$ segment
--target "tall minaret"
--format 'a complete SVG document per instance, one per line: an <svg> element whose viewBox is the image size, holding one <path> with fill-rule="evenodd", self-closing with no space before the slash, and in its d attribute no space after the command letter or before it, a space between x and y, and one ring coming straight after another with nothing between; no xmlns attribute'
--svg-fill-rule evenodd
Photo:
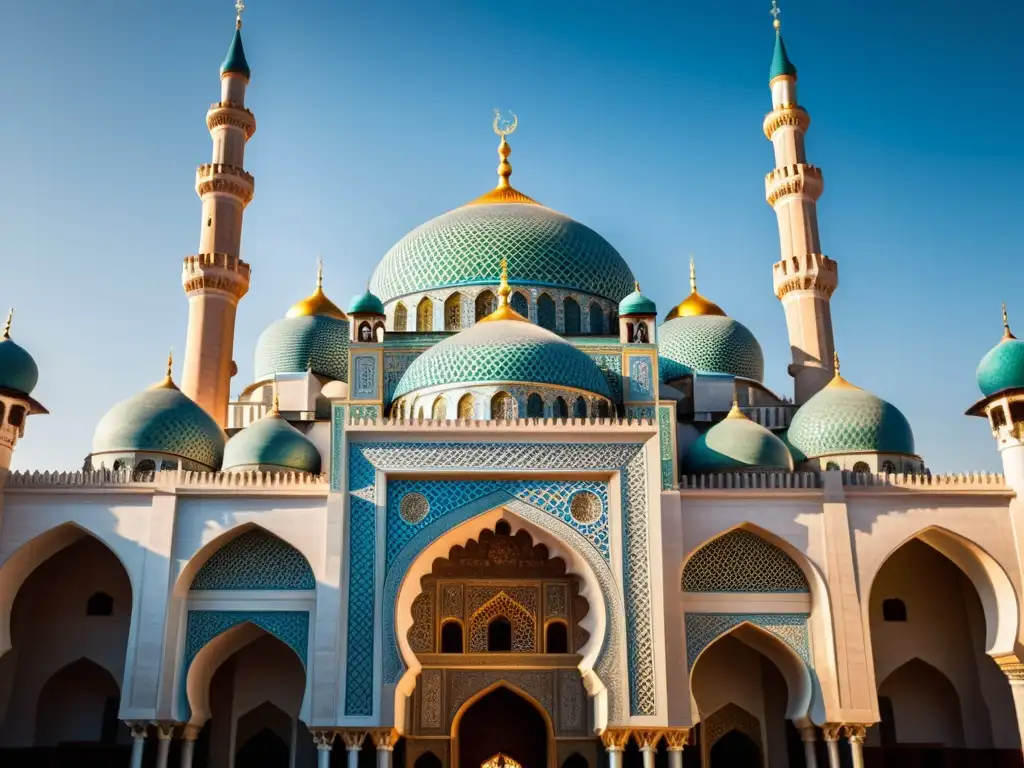
<svg viewBox="0 0 1024 768"><path fill-rule="evenodd" d="M236 29L221 70L221 98L207 113L206 122L213 141L213 162L199 166L196 175L196 191L202 201L202 219L199 253L185 258L182 279L189 302L189 321L181 390L198 404L224 428L226 424L230 381L236 370L232 355L237 304L249 289L250 267L240 257L243 212L254 193L254 178L243 169L245 145L255 132L255 118L243 104L251 73L244 54L241 36L243 1L237 0Z"/></svg>
<svg viewBox="0 0 1024 768"><path fill-rule="evenodd" d="M838 284L837 263L821 253L816 208L816 202L823 190L822 170L806 162L805 135L810 123L809 115L797 102L797 70L789 59L781 33L777 1L772 1L776 38L769 83L772 94L773 109L765 118L763 126L766 137L773 143L776 166L766 177L766 198L777 214L782 258L773 267L774 291L784 306L793 360L788 372L795 378L795 402L802 405L833 378L832 363L834 349L830 299Z"/></svg>

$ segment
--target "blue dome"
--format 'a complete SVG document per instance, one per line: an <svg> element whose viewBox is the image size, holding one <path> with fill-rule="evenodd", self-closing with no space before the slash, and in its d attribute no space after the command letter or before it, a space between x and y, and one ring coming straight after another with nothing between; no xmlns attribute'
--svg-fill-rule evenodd
<svg viewBox="0 0 1024 768"><path fill-rule="evenodd" d="M785 443L766 428L748 418L735 406L728 416L699 437L690 447L683 458L683 472L696 474L726 471L749 470L793 470L793 459Z"/></svg>
<svg viewBox="0 0 1024 768"><path fill-rule="evenodd" d="M274 468L319 474L321 467L321 457L319 451L305 435L290 424L276 412L272 412L245 428L228 440L224 452L223 469L263 469Z"/></svg>
<svg viewBox="0 0 1024 768"><path fill-rule="evenodd" d="M640 292L639 285L637 285L635 290L627 296L620 302L618 310L620 316L624 317L631 315L656 315L657 311L655 303Z"/></svg>
<svg viewBox="0 0 1024 768"><path fill-rule="evenodd" d="M368 290L362 294L353 297L348 312L350 314L368 314L385 315L384 306L380 299Z"/></svg>
<svg viewBox="0 0 1024 768"><path fill-rule="evenodd" d="M873 394L851 384L837 375L827 386L807 401L794 415L787 433L787 440L791 446L808 458L859 452L915 455L914 437L909 422L897 408Z"/></svg>
<svg viewBox="0 0 1024 768"><path fill-rule="evenodd" d="M241 37L240 28L237 25L225 59L221 67L221 75L230 74L239 74L244 76L249 79L251 75L250 69L245 56Z"/></svg>
<svg viewBox="0 0 1024 768"><path fill-rule="evenodd" d="M722 373L747 378L759 382L763 381L764 361L762 350L755 337L744 325L729 317L716 315L679 316L666 322L659 329L658 348L662 361L662 378L666 381L672 380L668 376L686 375L681 371L705 373Z"/></svg>
<svg viewBox="0 0 1024 768"><path fill-rule="evenodd" d="M36 385L39 377L37 365L29 353L10 339L9 335L5 335L0 341L0 389L5 389L29 396Z"/></svg>
<svg viewBox="0 0 1024 768"><path fill-rule="evenodd" d="M1003 340L983 357L977 368L976 377L979 388L987 398L1005 390L1024 387L1024 342L1008 334Z"/></svg>
<svg viewBox="0 0 1024 768"><path fill-rule="evenodd" d="M269 379L280 373L300 373L311 369L313 373L335 380L348 382L348 367L349 321L325 315L286 317L271 324L258 339L255 357L255 375L257 382Z"/></svg>
<svg viewBox="0 0 1024 768"><path fill-rule="evenodd" d="M92 455L141 452L173 455L194 462L211 470L220 469L226 436L217 423L199 406L181 392L169 380L133 396L117 404L106 413L97 426L94 434ZM93 460L94 466L102 462Z"/></svg>
<svg viewBox="0 0 1024 768"><path fill-rule="evenodd" d="M531 202L468 205L446 213L422 225L408 234L387 253L375 270L371 284L372 291L386 303L411 293L473 285L494 285L496 265L506 256L514 279L509 280L513 286L549 287L592 294L617 302L633 290L634 278L628 266L615 249L596 232L565 215Z"/></svg>
<svg viewBox="0 0 1024 768"><path fill-rule="evenodd" d="M611 399L609 383L591 357L552 332L523 320L498 320L480 322L444 340L427 350L413 361L402 377L394 393L394 399L415 391L436 386L462 384L495 384L518 383L546 384L579 389Z"/></svg>

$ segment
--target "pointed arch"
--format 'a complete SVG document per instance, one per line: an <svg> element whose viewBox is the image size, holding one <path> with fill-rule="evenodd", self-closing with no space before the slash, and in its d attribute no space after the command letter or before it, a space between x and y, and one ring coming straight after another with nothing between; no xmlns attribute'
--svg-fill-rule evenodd
<svg viewBox="0 0 1024 768"><path fill-rule="evenodd" d="M604 312L598 301L594 300L589 304L589 313L590 333L596 335L602 335L605 333L604 322Z"/></svg>
<svg viewBox="0 0 1024 768"><path fill-rule="evenodd" d="M510 651L535 652L536 623L532 614L505 592L501 591L477 609L469 618L468 647L469 651L491 651L488 640L491 623L498 618L505 618L511 624L511 646Z"/></svg>
<svg viewBox="0 0 1024 768"><path fill-rule="evenodd" d="M568 296L563 299L564 333L568 335L578 335L581 331L581 309L579 303L572 296Z"/></svg>
<svg viewBox="0 0 1024 768"><path fill-rule="evenodd" d="M434 401L431 410L431 419L435 421L443 421L447 419L447 404L444 395L438 395Z"/></svg>
<svg viewBox="0 0 1024 768"><path fill-rule="evenodd" d="M550 295L545 292L538 296L537 301L537 324L542 327L552 331L556 331L556 306L554 301Z"/></svg>
<svg viewBox="0 0 1024 768"><path fill-rule="evenodd" d="M40 688L36 703L34 747L54 746L63 741L108 743L115 739L119 724L116 708L107 706L108 702L118 703L122 685L107 668L86 657L80 657L54 672ZM61 711L62 703L66 708L69 703L74 704L70 711Z"/></svg>
<svg viewBox="0 0 1024 768"><path fill-rule="evenodd" d="M455 292L446 299L444 305L444 331L457 331L462 329L462 296L460 292Z"/></svg>
<svg viewBox="0 0 1024 768"><path fill-rule="evenodd" d="M460 398L457 405L457 415L459 419L467 420L474 418L474 398L472 394L467 393Z"/></svg>
<svg viewBox="0 0 1024 768"><path fill-rule="evenodd" d="M429 297L423 297L417 306L416 315L416 328L417 332L429 332L433 331L433 303Z"/></svg>
<svg viewBox="0 0 1024 768"><path fill-rule="evenodd" d="M965 747L965 738L961 696L954 683L942 671L917 656L908 660L890 672L878 687L878 696L889 698L891 706L890 713L894 721L886 724L890 729L894 729L897 742L941 744L946 747L961 748Z"/></svg>
<svg viewBox="0 0 1024 768"><path fill-rule="evenodd" d="M512 683L502 679L485 686L466 699L459 707L452 719L450 736L451 742L451 754L457 756L459 752L459 733L462 719L469 710L479 701L500 688L507 690L522 699L536 710L544 721L546 733L547 761L545 768L557 768L555 732L553 726L551 715L537 699L519 687ZM476 768L471 766L457 766L454 768Z"/></svg>
<svg viewBox="0 0 1024 768"><path fill-rule="evenodd" d="M395 306L393 327L395 331L407 331L408 323L408 310L403 302L398 302Z"/></svg>
<svg viewBox="0 0 1024 768"><path fill-rule="evenodd" d="M722 738L732 731L739 731L752 740L759 748L763 750L760 721L755 716L737 704L730 702L702 719L702 734L703 748L707 753Z"/></svg>
<svg viewBox="0 0 1024 768"><path fill-rule="evenodd" d="M510 297L510 307L523 317L529 319L529 302L526 296L521 291L514 291Z"/></svg>
<svg viewBox="0 0 1024 768"><path fill-rule="evenodd" d="M484 290L476 297L475 304L475 320L478 321L494 312L497 308L497 296L490 290Z"/></svg>

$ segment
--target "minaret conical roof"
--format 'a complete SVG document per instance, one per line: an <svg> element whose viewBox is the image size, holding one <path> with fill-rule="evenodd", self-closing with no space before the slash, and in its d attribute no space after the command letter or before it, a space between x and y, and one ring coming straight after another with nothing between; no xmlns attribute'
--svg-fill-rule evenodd
<svg viewBox="0 0 1024 768"><path fill-rule="evenodd" d="M769 79L771 80L783 75L796 76L797 72L795 65L789 59L784 41L781 32L777 32L773 57L771 66Z"/></svg>
<svg viewBox="0 0 1024 768"><path fill-rule="evenodd" d="M245 56L241 35L241 27L239 22L236 27L233 37L226 56L221 68L221 75L232 74L239 74L248 78L252 75Z"/></svg>

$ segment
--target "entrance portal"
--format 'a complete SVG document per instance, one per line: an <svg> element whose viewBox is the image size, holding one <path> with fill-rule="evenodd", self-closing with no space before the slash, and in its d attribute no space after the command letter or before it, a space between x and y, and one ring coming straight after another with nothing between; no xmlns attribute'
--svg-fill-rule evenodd
<svg viewBox="0 0 1024 768"><path fill-rule="evenodd" d="M759 768L762 764L759 747L748 735L738 730L732 730L717 741L712 748L710 754L710 762L711 768Z"/></svg>
<svg viewBox="0 0 1024 768"><path fill-rule="evenodd" d="M548 737L546 720L531 703L507 688L499 687L481 698L464 711L457 723L458 768L492 768L502 768L490 765L493 759L501 759L508 768L548 768Z"/></svg>

